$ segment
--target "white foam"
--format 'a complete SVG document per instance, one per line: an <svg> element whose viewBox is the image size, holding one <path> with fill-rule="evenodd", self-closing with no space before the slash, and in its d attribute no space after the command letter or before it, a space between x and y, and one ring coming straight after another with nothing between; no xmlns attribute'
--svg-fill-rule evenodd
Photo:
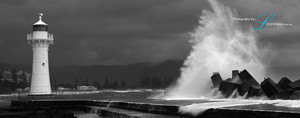
<svg viewBox="0 0 300 118"><path fill-rule="evenodd" d="M64 95L73 95L88 94L92 94L105 92L120 93L138 92L151 92L153 91L160 92L164 90L160 90L144 89L134 89L120 90L104 89L104 90L88 91L64 91L58 92L60 91L54 92L51 93L54 94L60 94L60 93ZM0 97L7 97L18 96L18 93L14 93L10 94L0 94ZM20 94L24 95L22 94L26 95L24 94L30 94L28 93L20 93Z"/></svg>
<svg viewBox="0 0 300 118"><path fill-rule="evenodd" d="M228 107L243 106L261 104L270 104L276 106L294 108L300 108L300 100L264 100L246 99L207 99L208 102L202 103L197 103L180 107L179 110L180 113L185 113L193 115L198 115L211 108L221 108Z"/></svg>
<svg viewBox="0 0 300 118"><path fill-rule="evenodd" d="M292 108L300 108L300 100L282 100L274 104L276 106L291 107Z"/></svg>
<svg viewBox="0 0 300 118"><path fill-rule="evenodd" d="M225 101L221 102L211 102L195 104L184 106L180 107L179 111L182 113L189 113L193 115L197 115L203 112L208 109L213 108L230 107L234 106L249 105L257 104L259 103L249 102L242 102L234 101L228 102Z"/></svg>
<svg viewBox="0 0 300 118"><path fill-rule="evenodd" d="M192 49L189 55L184 62L184 65L181 69L181 75L177 81L177 85L169 89L168 96L181 97L188 97L209 96L208 92L211 88L212 85L210 79L212 72L220 72L221 76L225 79L231 76L231 70L235 69L240 70L247 69L253 76L258 82L262 81L265 76L265 68L261 61L261 57L264 56L266 49L259 49L256 44L256 40L257 40L255 32L250 27L246 29L244 26L232 20L233 17L238 17L237 12L234 10L220 3L221 0L208 0L212 7L212 11L207 10L203 10L202 14L199 19L199 24L191 34Z"/></svg>
<svg viewBox="0 0 300 118"><path fill-rule="evenodd" d="M18 94L17 93L13 93L11 94L0 94L0 97L7 97L18 96Z"/></svg>
<svg viewBox="0 0 300 118"><path fill-rule="evenodd" d="M100 118L100 116L96 114L91 113L88 113L84 114L76 114L75 116L78 118Z"/></svg>
<svg viewBox="0 0 300 118"><path fill-rule="evenodd" d="M85 94L89 94L100 93L103 91L63 91L62 94L65 95L74 95ZM55 92L55 94L56 94L56 93Z"/></svg>
<svg viewBox="0 0 300 118"><path fill-rule="evenodd" d="M122 93L136 92L150 92L153 90L151 89L128 89L126 90L102 90L105 92L109 92ZM157 89L157 91L158 91L158 90Z"/></svg>
<svg viewBox="0 0 300 118"><path fill-rule="evenodd" d="M120 90L104 89L105 90L91 91L64 91L62 92L64 96L65 95L72 95L87 94L92 94L105 92L118 93L122 93L137 92L152 92L153 90L151 89L134 89ZM159 90L154 90L156 91L161 91Z"/></svg>

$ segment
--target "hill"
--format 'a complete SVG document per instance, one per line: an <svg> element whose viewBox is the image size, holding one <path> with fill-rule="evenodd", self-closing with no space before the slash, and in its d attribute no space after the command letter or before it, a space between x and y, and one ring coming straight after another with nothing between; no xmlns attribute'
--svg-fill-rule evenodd
<svg viewBox="0 0 300 118"><path fill-rule="evenodd" d="M120 83L123 79L127 85L132 86L136 86L140 84L140 79L147 77L170 78L177 78L180 73L180 68L183 62L181 61L170 60L160 63L156 64L146 63L139 63L127 65L102 65L80 66L75 65L59 66L51 66L50 69L51 83L72 83L73 85L75 78L81 83L85 81L87 77L90 83L97 80L102 86L106 77L110 83L116 80ZM14 67L18 70L23 70L27 71L31 73L31 65L21 64L8 64L0 63L0 72L3 72L5 70L12 70Z"/></svg>

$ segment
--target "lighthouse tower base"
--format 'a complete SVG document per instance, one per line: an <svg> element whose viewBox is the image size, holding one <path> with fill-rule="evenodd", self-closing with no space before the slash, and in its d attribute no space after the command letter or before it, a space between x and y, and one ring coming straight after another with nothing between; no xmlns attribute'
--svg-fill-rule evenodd
<svg viewBox="0 0 300 118"><path fill-rule="evenodd" d="M49 70L48 55L48 48L51 43L51 42L47 40L51 40L51 37L50 39L48 38L50 34L44 31L37 31L30 34L32 35L30 39L32 39L30 42L33 48L33 58L32 73L32 77L30 90L30 94L39 94L37 95L44 94L51 94L51 86Z"/></svg>

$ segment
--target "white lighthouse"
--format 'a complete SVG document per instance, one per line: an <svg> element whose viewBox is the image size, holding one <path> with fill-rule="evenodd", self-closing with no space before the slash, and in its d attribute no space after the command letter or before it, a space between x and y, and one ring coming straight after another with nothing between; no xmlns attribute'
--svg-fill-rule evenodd
<svg viewBox="0 0 300 118"><path fill-rule="evenodd" d="M48 25L42 21L42 17L43 15L41 12L39 15L39 21L34 24L33 25L33 32L28 34L27 33L27 37L28 43L32 45L33 51L33 58L32 71L32 75L30 91L30 95L44 95L51 94L50 76L49 73L48 53L48 49L49 45L53 44L53 34L48 33Z"/></svg>

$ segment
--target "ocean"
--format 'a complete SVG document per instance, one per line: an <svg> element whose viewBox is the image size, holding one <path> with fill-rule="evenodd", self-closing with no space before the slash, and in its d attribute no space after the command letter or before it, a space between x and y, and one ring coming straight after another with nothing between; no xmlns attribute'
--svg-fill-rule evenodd
<svg viewBox="0 0 300 118"><path fill-rule="evenodd" d="M235 109L259 111L259 110L268 111L300 113L300 100L269 100L265 98L261 98L245 99L241 98L231 99L209 98L202 97L200 98L152 98L153 94L163 93L163 90L140 89L142 90L112 90L90 91L67 91L63 92L63 99L84 99L101 100L122 101L144 103L156 104L171 105L176 105L181 106L179 112L195 115L199 114L208 109L213 108ZM18 94L2 94L0 97L0 107L10 106L10 100L18 99ZM85 114L81 114L82 116L87 115L94 116L96 114L89 113Z"/></svg>

